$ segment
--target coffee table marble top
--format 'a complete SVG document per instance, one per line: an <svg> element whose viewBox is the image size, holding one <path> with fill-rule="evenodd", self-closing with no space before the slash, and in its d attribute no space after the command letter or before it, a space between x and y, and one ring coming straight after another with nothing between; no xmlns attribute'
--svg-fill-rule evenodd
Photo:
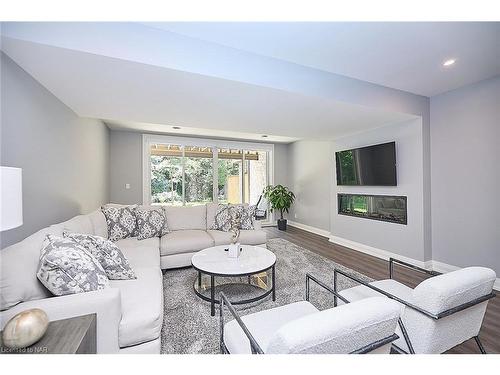
<svg viewBox="0 0 500 375"><path fill-rule="evenodd" d="M219 246L211 247L203 250L195 254L192 258L192 265L197 269L205 273L209 274L225 276L237 276L254 274L268 269L274 265L276 261L276 255L263 247L247 245L239 245L242 249L238 258L230 258L228 255L228 245L221 245Z"/></svg>

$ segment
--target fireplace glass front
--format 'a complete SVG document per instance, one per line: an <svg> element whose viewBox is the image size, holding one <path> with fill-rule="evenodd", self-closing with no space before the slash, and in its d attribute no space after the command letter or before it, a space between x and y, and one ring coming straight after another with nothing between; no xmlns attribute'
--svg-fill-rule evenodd
<svg viewBox="0 0 500 375"><path fill-rule="evenodd" d="M407 196L366 195L362 194L348 194L338 193L338 214L383 221L407 225Z"/></svg>

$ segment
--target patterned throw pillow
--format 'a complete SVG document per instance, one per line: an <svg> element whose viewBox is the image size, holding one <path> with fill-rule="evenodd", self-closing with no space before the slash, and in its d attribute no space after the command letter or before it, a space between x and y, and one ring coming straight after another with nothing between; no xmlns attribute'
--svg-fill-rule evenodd
<svg viewBox="0 0 500 375"><path fill-rule="evenodd" d="M162 207L142 207L140 206L136 208L136 212L138 231L138 239L140 240L149 238L154 237L161 237L169 232L165 211Z"/></svg>
<svg viewBox="0 0 500 375"><path fill-rule="evenodd" d="M241 208L241 224L240 229L247 230L252 230L254 229L254 225L253 225L255 214L257 208L258 207L254 205L246 207L240 206Z"/></svg>
<svg viewBox="0 0 500 375"><path fill-rule="evenodd" d="M115 207L117 206L106 205L101 207L101 209L106 219L108 231L108 239L115 242L121 239L131 237L135 237L138 235L135 210L136 210L136 206Z"/></svg>
<svg viewBox="0 0 500 375"><path fill-rule="evenodd" d="M136 279L136 276L129 263L119 248L112 242L102 237L93 235L85 234L63 232L64 237L69 238L89 251L97 260L104 270L107 276L111 280L119 280Z"/></svg>
<svg viewBox="0 0 500 375"><path fill-rule="evenodd" d="M219 204L217 210L214 221L210 229L219 230L227 232L231 229L231 218L230 211L232 207L230 205L224 204Z"/></svg>
<svg viewBox="0 0 500 375"><path fill-rule="evenodd" d="M74 242L73 240L52 235L47 235L42 248L37 276L43 285L51 292L57 296L100 290L109 287L109 281L105 272L95 257L82 246Z"/></svg>

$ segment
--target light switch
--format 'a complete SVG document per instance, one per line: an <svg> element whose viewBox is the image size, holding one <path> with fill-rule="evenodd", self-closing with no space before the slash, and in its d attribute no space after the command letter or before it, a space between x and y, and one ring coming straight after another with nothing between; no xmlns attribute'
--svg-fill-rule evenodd
<svg viewBox="0 0 500 375"><path fill-rule="evenodd" d="M125 184L125 189L130 189L130 184L128 183Z"/></svg>

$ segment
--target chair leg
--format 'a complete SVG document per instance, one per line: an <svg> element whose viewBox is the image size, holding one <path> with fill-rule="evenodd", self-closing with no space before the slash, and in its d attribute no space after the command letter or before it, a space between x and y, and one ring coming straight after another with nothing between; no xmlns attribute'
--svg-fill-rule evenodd
<svg viewBox="0 0 500 375"><path fill-rule="evenodd" d="M475 336L474 338L476 343L478 346L480 350L481 354L486 354L486 352L483 345L482 344L479 338L479 336Z"/></svg>
<svg viewBox="0 0 500 375"><path fill-rule="evenodd" d="M403 336L408 347L410 355L411 354L415 354L415 352L412 345L405 327L403 323L401 318L399 318L398 321L399 326L400 326Z"/></svg>

